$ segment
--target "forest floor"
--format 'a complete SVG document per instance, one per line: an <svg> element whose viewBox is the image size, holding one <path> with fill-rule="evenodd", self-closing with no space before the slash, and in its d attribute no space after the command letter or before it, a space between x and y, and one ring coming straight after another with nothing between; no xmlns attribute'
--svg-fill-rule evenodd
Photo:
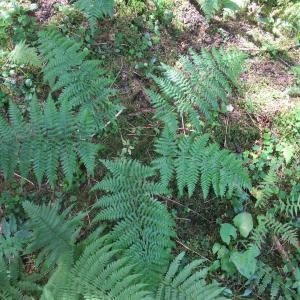
<svg viewBox="0 0 300 300"><path fill-rule="evenodd" d="M117 10L114 18L99 22L99 31L94 40L88 41L96 57L102 59L106 68L110 69L110 73L114 80L113 86L118 89L118 93L126 110L119 116L119 122L127 125L119 127L115 140L108 136L106 142L109 147L110 156L118 155L119 148L144 162L150 161L153 154L152 142L156 136L155 128L159 126L152 118L154 111L145 92L152 84L149 74L157 72L160 62L173 65L181 55L186 55L190 48L199 51L203 48L221 47L226 48L235 48L247 54L246 69L242 77L242 88L239 94L231 98L232 112L220 117L220 123L211 129L212 136L224 147L240 153L254 145L262 145L263 134L266 129L275 130L272 125L276 116L289 111L292 107L299 106L300 97L290 97L285 91L295 83L296 79L290 67L300 64L299 49L293 48L291 40L276 37L249 18L236 16L225 20L217 17L211 23L207 22L198 7L194 6L194 1L182 0L174 0L175 4L172 8L173 20L158 27L155 20L161 18L145 8L128 9L124 6ZM210 226L218 216L219 212L215 210L214 198L200 204L196 199L186 199L185 205L179 205L174 198L168 205L178 211L178 225L179 231L178 242L187 247L192 247L191 252L209 252L208 241L198 244L197 236L210 236ZM80 29L87 25L80 16L75 15L70 11L66 22L65 17L66 11L58 8L68 3L68 0L37 0L38 9L34 12L40 27L52 23L71 34L80 36ZM288 54L284 51L275 54L267 46L283 44L282 49L289 49ZM26 187L30 190L36 188L29 182ZM41 191L41 194L50 187L46 186ZM2 189L7 188L3 184Z"/></svg>
<svg viewBox="0 0 300 300"><path fill-rule="evenodd" d="M114 132L103 137L110 158L125 154L146 163L153 159L153 143L160 125L153 118L154 110L144 90L154 86L150 74L158 74L160 63L174 65L181 55L188 55L189 48L199 51L203 48L221 47L226 48L235 48L247 54L245 71L242 76L241 89L230 100L231 112L227 114L220 114L218 122L211 125L210 131L212 138L220 144L222 148L227 148L240 155L254 146L263 147L265 131L270 132L276 136L279 116L287 114L295 107L300 107L300 95L292 96L287 93L288 89L296 84L296 77L291 68L300 64L299 47L294 47L292 39L274 35L261 24L254 21L254 15L229 17L225 19L218 17L208 23L194 1L182 0L174 0L175 4L171 9L174 17L171 21L165 20L168 16L157 14L143 7L127 8L124 4L118 7L113 18L99 22L99 30L95 37L85 41L96 59L101 59L113 82L112 86L118 91L118 95L125 109L118 116L119 127ZM174 214L176 218L178 251L185 250L192 256L212 259L211 246L218 239L219 231L215 225L218 218L225 219L231 217L232 211L231 203L221 199L211 198L203 200L200 192L189 199L162 199ZM69 0L37 0L38 8L33 14L37 18L39 27L48 24L52 24L72 36L83 38L87 24L85 20L71 10L63 10L63 5L67 4ZM96 182L92 180L78 185L69 191L52 191L46 183L36 192L37 187L29 180L24 187L27 193L34 192L36 197L50 194L52 198L66 196L71 204L77 199L86 199L81 205L89 208L95 197L86 191ZM0 193L8 189L7 183L0 183Z"/></svg>
<svg viewBox="0 0 300 300"><path fill-rule="evenodd" d="M246 53L248 57L246 64L246 69L242 77L242 88L239 96L232 97L231 104L234 110L225 116L221 116L219 125L211 129L211 133L219 144L236 152L241 153L255 145L262 146L264 133L267 129L276 135L276 127L272 123L279 116L300 105L300 98L288 96L287 89L295 84L296 79L290 67L300 64L299 49L293 48L291 39L281 40L281 36L277 38L256 23L238 17L224 21L219 17L209 24L200 12L190 1L176 0L173 12L175 16L172 23L160 28L159 34L154 32L152 23L147 18L149 25L145 25L142 16L131 12L123 13L122 17L117 15L113 20L103 22L100 32L95 43L104 59L108 59L114 62L111 66L113 74L117 74L114 86L121 91L122 100L126 109L119 118L127 126L121 128L115 140L105 141L111 145L110 152L123 147L124 152L129 151L132 156L146 162L151 161L152 155L152 142L156 136L155 129L158 125L152 118L153 111L144 89L152 86L148 73L155 72L160 62L173 65L181 55L186 55L191 47L197 51L203 48L221 47L226 48L236 48ZM222 202L218 198L218 205L213 198L206 201L197 197L180 201L175 198L164 201L169 208L175 210L178 234L177 242L180 250L187 250L192 255L210 257L212 242L216 240L219 233L210 230L218 217L230 210L230 203ZM144 35L150 32L153 37L158 37L158 42L148 47L141 42L141 31ZM271 44L282 44L282 53L274 53L267 47ZM136 31L131 28L132 24L140 29ZM284 49L289 49L288 56ZM217 205L221 210L216 210Z"/></svg>

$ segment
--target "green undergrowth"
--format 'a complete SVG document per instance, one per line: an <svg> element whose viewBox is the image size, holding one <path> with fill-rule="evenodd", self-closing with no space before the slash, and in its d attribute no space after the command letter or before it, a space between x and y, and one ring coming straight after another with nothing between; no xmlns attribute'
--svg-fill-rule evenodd
<svg viewBox="0 0 300 300"><path fill-rule="evenodd" d="M0 1L0 272L0 299L120 299L171 299L298 299L300 291L299 246L300 176L300 144L299 78L297 54L299 35L299 21L293 10L298 4L294 1L261 1L79 0L66 4L55 4L44 18L38 20L41 8L32 1ZM257 31L261 37L259 49L243 36L236 35L230 24ZM199 24L188 27L196 19Z"/></svg>

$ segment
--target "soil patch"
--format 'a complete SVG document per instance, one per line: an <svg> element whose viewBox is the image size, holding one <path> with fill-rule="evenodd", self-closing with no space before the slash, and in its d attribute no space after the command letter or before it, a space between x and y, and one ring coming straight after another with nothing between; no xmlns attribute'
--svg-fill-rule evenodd
<svg viewBox="0 0 300 300"><path fill-rule="evenodd" d="M64 5L68 4L69 0L38 0L37 3L39 8L38 9L36 12L36 16L39 22L43 23L48 21L53 15L55 11L54 5L57 4L64 4Z"/></svg>

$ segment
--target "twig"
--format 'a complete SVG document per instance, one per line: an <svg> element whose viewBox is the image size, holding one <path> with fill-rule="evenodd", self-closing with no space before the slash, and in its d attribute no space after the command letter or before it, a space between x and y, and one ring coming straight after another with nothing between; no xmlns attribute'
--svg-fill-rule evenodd
<svg viewBox="0 0 300 300"><path fill-rule="evenodd" d="M112 82L110 86L111 89L112 87L115 83L117 79L122 71L123 67L123 60L121 60L121 66L119 71Z"/></svg>
<svg viewBox="0 0 300 300"><path fill-rule="evenodd" d="M175 217L176 220L181 220L191 222L191 220L187 218L185 218Z"/></svg>
<svg viewBox="0 0 300 300"><path fill-rule="evenodd" d="M176 240L176 242L187 250L194 253L208 261L211 262L211 260L206 257L202 255L198 252L192 249L191 249L186 245L180 241L178 240Z"/></svg>
<svg viewBox="0 0 300 300"><path fill-rule="evenodd" d="M224 148L227 148L227 140L228 128L229 120L227 116L225 123L226 127L225 128L225 133L224 144Z"/></svg>
<svg viewBox="0 0 300 300"><path fill-rule="evenodd" d="M116 119L119 115L120 116L124 109L121 109L115 116ZM108 121L105 125L104 127L106 127L111 124L111 121Z"/></svg>
<svg viewBox="0 0 300 300"><path fill-rule="evenodd" d="M190 211L197 215L201 215L200 214L192 209L191 209L188 207L172 199L168 198L164 196L159 195L158 197L162 198L163 200L171 202L182 207L188 208Z"/></svg>
<svg viewBox="0 0 300 300"><path fill-rule="evenodd" d="M172 199L168 198L164 196L159 195L158 197L166 201L168 201L180 206L186 208L190 211L203 219L209 223L210 223L212 222L200 214L196 211Z"/></svg>
<svg viewBox="0 0 300 300"><path fill-rule="evenodd" d="M16 173L14 173L15 176L24 180L29 183L33 186L35 186L35 184L33 182L26 178L21 176L22 175L20 175Z"/></svg>

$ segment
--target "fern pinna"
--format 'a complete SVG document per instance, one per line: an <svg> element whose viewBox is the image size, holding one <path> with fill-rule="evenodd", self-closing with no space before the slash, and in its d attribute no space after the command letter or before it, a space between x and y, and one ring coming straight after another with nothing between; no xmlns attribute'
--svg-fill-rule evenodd
<svg viewBox="0 0 300 300"><path fill-rule="evenodd" d="M141 165L139 162L131 160L119 160L115 161L102 161L113 176L108 176L95 186L95 189L100 189L109 193L109 194L100 198L95 205L96 208L102 208L93 221L113 221L115 224L111 233L112 238L120 248L125 250L126 255L131 258L132 263L136 264L138 272L142 273L144 277L151 281L157 280L156 274L169 259L171 250L174 245L171 239L175 234L173 229L174 223L165 206L156 200L153 196L166 194L167 190L164 186L149 179L155 175L155 171L150 167Z"/></svg>
<svg viewBox="0 0 300 300"><path fill-rule="evenodd" d="M106 73L101 67L101 62L97 60L90 60L86 59L89 53L87 49L81 50L83 44L71 38L65 37L55 30L50 30L39 33L40 50L43 55L46 64L44 70L44 80L49 83L52 92L59 92L58 101L61 102L67 101L74 110L79 110L81 114L88 109L93 117L94 121L97 125L97 131L103 130L108 122L113 122L115 118L116 113L121 110L121 105L111 102L111 98L115 96L116 91L111 88L112 82L106 75Z"/></svg>
<svg viewBox="0 0 300 300"><path fill-rule="evenodd" d="M49 98L43 106L40 106L36 98L30 102L29 119L24 118L16 105L12 103L10 104L9 115L10 123L0 115L0 136L1 140L0 149L1 153L0 162L0 168L3 172L6 178L11 177L16 170L19 170L22 176L26 178L32 168L39 184L41 184L45 175L53 188L58 176L58 166L62 166L63 173L68 181L72 182L73 176L78 167L78 157L84 165L88 173L92 175L95 164L95 158L100 146L96 144L92 143L92 136L96 130L95 125L89 112L82 115L77 115L73 113L68 103L64 101L58 110L53 100Z"/></svg>

